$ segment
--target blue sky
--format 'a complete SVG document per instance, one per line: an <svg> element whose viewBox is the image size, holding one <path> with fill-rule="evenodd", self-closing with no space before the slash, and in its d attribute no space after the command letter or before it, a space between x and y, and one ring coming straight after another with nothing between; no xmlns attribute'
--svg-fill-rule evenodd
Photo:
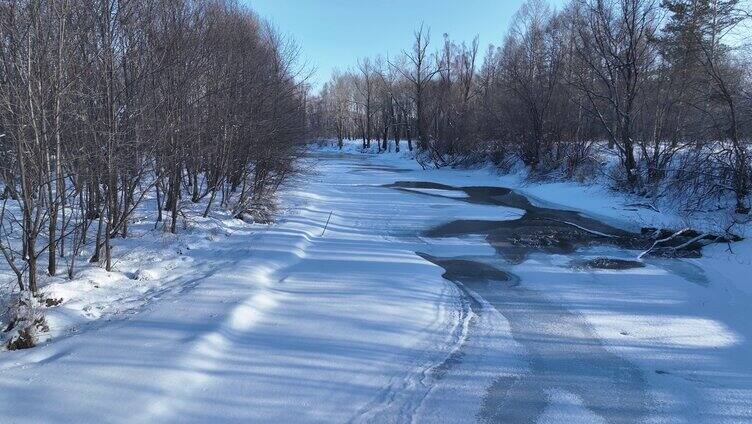
<svg viewBox="0 0 752 424"><path fill-rule="evenodd" d="M453 40L470 42L475 35L479 35L481 51L489 44L501 44L509 21L524 0L289 0L241 0L265 18L273 22L281 32L292 36L300 46L305 59L316 71L311 82L317 88L327 80L333 69L345 70L354 65L359 58L390 54L394 55L411 46L413 32L422 22L430 28L434 44L440 42L443 33L448 33ZM561 3L561 0L554 0L552 4Z"/></svg>

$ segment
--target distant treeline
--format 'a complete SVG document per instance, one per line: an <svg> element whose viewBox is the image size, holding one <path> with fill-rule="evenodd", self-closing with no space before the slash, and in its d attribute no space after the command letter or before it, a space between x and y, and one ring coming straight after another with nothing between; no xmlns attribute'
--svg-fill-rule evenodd
<svg viewBox="0 0 752 424"><path fill-rule="evenodd" d="M448 166L489 159L502 166L519 159L536 174L580 177L606 171L618 188L657 198L672 195L687 210L699 210L720 204L745 215L750 211L750 140L752 136L752 86L747 45L750 40L749 10L738 0L571 0L557 12L543 0L530 0L518 11L500 48L491 46L481 58L477 39L469 44L452 42L447 35L434 51L429 46L430 31L422 27L416 31L413 46L398 57L362 59L354 71L334 74L310 107L310 126L320 138L363 138L365 148L375 139L382 151L390 148L390 140L396 141L397 151L403 139L425 165ZM618 166L605 169L596 153L606 147L618 160Z"/></svg>

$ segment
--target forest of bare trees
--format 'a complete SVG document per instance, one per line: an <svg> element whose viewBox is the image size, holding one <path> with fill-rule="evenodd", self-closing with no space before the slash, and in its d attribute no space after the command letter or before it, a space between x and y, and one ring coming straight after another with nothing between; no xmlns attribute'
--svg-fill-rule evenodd
<svg viewBox="0 0 752 424"><path fill-rule="evenodd" d="M558 11L542 0L530 0L518 11L500 47L490 47L483 57L477 39L469 43L453 42L446 33L440 43L432 42L429 28L416 29L413 45L394 57L361 60L355 71L335 73L310 105L309 123L315 136L335 139L362 138L365 149L376 139L379 151L400 150L403 141L424 166L454 166L490 160L502 167L519 160L535 175L583 178L603 173L616 188L657 200L670 198L683 211L691 212L720 207L743 214L750 212L752 115L752 77L748 60L749 7L739 0L571 0Z"/></svg>
<svg viewBox="0 0 752 424"><path fill-rule="evenodd" d="M0 225L0 251L16 276L19 291L37 292L40 273L74 275L79 261L99 262L109 271L112 267L112 239L129 235L129 218L144 198L156 198L157 225L174 234L186 203L205 201L204 216L213 208L224 208L236 216L267 204L282 181L289 176L306 132L305 93L296 68L297 48L247 9L225 0L13 0L0 3ZM85 245L93 255L79 259Z"/></svg>

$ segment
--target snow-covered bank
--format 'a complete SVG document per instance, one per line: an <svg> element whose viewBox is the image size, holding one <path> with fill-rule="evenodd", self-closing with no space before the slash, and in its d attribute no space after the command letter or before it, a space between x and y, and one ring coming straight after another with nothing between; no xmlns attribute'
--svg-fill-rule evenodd
<svg viewBox="0 0 752 424"><path fill-rule="evenodd" d="M96 263L87 263L93 252L91 243L83 248L76 258L76 271L73 279L67 278L66 269L59 269L57 276L41 275L39 298L34 305L45 319L49 331L38 333L37 342L42 343L60 337L84 331L99 319L110 320L136 313L153 299L157 299L172 291L181 290L187 279L195 278L192 271L206 259L189 251L197 246L206 246L230 236L237 231L248 230L249 224L233 218L226 211L218 210L205 219L201 215L206 204L185 202L180 232L175 234L164 231L164 222L155 225L155 200L147 195L145 200L134 212L130 220L128 238L113 238L113 269L109 272ZM0 269L2 281L0 304L7 306L10 296L16 296L18 288L10 270L5 263ZM61 268L67 268L70 257L61 257ZM8 325L0 318L0 326ZM6 349L3 343L0 351ZM42 261L40 269L46 264Z"/></svg>

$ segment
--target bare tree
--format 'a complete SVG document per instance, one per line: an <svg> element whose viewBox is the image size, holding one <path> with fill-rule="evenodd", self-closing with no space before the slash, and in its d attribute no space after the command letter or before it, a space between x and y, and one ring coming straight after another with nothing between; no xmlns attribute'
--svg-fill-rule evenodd
<svg viewBox="0 0 752 424"><path fill-rule="evenodd" d="M429 82L438 74L439 70L430 59L428 49L430 42L430 29L428 30L422 26L414 32L414 42L412 50L402 52L407 59L407 66L399 66L392 64L404 77L412 86L412 91L411 95L415 110L415 120L416 136L418 140L420 150L425 151L428 147L427 120L425 107L426 99L426 92Z"/></svg>

